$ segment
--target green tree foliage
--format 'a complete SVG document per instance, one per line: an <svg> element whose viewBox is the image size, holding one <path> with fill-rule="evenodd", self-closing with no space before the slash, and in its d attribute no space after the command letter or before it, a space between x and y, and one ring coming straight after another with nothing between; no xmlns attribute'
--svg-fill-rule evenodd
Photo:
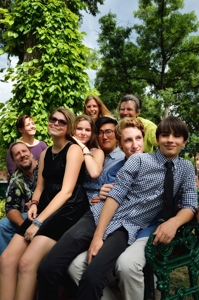
<svg viewBox="0 0 199 300"><path fill-rule="evenodd" d="M188 140L188 141L185 148L181 150L182 156L185 156L183 157L187 158L187 152L190 160L191 159L193 162L195 170L195 173L198 174L197 165L197 153L199 153L199 132L194 132L196 133L190 133Z"/></svg>
<svg viewBox="0 0 199 300"><path fill-rule="evenodd" d="M139 10L135 12L135 16L142 20L142 23L134 26L137 34L137 43L140 50L140 57L143 62L142 71L143 76L150 87L150 92L156 95L156 98L161 99L164 110L164 118L170 113L179 117L185 121L189 129L190 134L188 142L183 152L189 153L191 157L194 157L194 163L196 167L196 155L199 150L199 117L197 113L199 106L198 102L199 74L199 38L198 34L199 24L195 12L184 13L180 13L180 9L185 5L183 0L166 1L164 0L148 1L139 1Z"/></svg>
<svg viewBox="0 0 199 300"><path fill-rule="evenodd" d="M100 63L101 63L99 51L95 49L90 48L90 54L88 58L88 68L92 70L98 70Z"/></svg>
<svg viewBox="0 0 199 300"><path fill-rule="evenodd" d="M0 199L0 220L6 216L5 207L5 199Z"/></svg>
<svg viewBox="0 0 199 300"><path fill-rule="evenodd" d="M46 126L48 113L54 108L61 106L65 106L72 109L76 112L82 110L82 103L87 90L89 90L88 77L84 70L87 68L87 59L89 52L82 42L83 38L83 34L79 32L79 18L67 8L64 1L60 0L37 0L39 1L28 0L22 1L16 0L13 5L11 14L8 10L1 9L0 12L5 17L1 21L7 29L4 35L6 43L1 53L5 52L19 57L19 63L15 69L9 68L6 76L6 80L10 79L14 82L13 96L2 110L0 124L4 141L7 145L16 138L16 133L14 129L14 124L18 116L22 114L30 114L35 120L38 125L37 130L41 139L46 140L47 138ZM82 6L81 2L76 0L75 5L80 9Z"/></svg>
<svg viewBox="0 0 199 300"><path fill-rule="evenodd" d="M85 7L87 12L93 14L91 15L96 16L97 13L99 13L98 7L98 3L101 4L105 3L104 2L104 0L82 0L81 2L85 4ZM65 0L67 6L70 10L76 14L80 14L79 10L75 3L75 1L66 0L66 2Z"/></svg>
<svg viewBox="0 0 199 300"><path fill-rule="evenodd" d="M197 154L198 152L199 154L199 116L198 112L199 108L199 99L198 88L193 88L193 90L188 92L186 91L177 95L176 98L175 104L173 105L171 109L171 113L176 115L178 116L185 121L189 129L189 138L185 148L183 149L183 153L189 153L190 157L193 157L194 161L195 169L197 170L196 162Z"/></svg>
<svg viewBox="0 0 199 300"><path fill-rule="evenodd" d="M199 84L199 61L198 57L199 47L199 36L193 34L199 29L199 23L194 12L181 14L180 11L184 5L184 0L157 0L153 1L143 0L139 0L139 9L133 14L142 21L141 24L134 25L134 29L138 35L136 41L139 48L139 60L140 64L139 71L140 79L145 79L150 87L151 93L154 93L158 98L162 99L163 106L165 110L164 116L167 116L170 108L176 101L176 96L185 90L188 91Z"/></svg>
<svg viewBox="0 0 199 300"><path fill-rule="evenodd" d="M174 104L171 109L171 113L181 117L186 123L188 125L190 133L198 132L199 134L199 113L198 115L199 107L199 97L198 88L196 88L189 91L185 91L180 93L176 95Z"/></svg>
<svg viewBox="0 0 199 300"><path fill-rule="evenodd" d="M124 28L120 26L117 26L116 15L111 13L103 17L99 20L101 32L100 32L98 40L99 47L99 51L101 55L101 64L99 69L97 73L95 84L96 88L100 91L102 98L106 104L110 109L114 109L117 105L120 98L124 93L137 93L141 94L146 85L144 81L135 81L136 65L136 59L137 47L131 41L131 36L133 28L131 27Z"/></svg>
<svg viewBox="0 0 199 300"><path fill-rule="evenodd" d="M142 103L141 114L140 116L150 120L156 124L160 124L159 123L161 120L161 116L163 112L162 106L162 102L160 100L149 95L143 95L142 98Z"/></svg>
<svg viewBox="0 0 199 300"><path fill-rule="evenodd" d="M12 2L14 1L10 0L0 0L0 8L9 9L11 12ZM0 27L0 46L4 44L6 42L3 39L3 33L5 32L5 28L3 24L1 22ZM0 12L0 21L3 17L3 16Z"/></svg>
<svg viewBox="0 0 199 300"><path fill-rule="evenodd" d="M181 14L180 10L183 6L183 0L139 0L139 9L133 14L141 21L133 26L124 28L117 25L116 16L110 13L100 19L101 29L98 41L101 55L101 65L96 77L96 87L100 92L107 105L111 104L115 107L121 94L125 92L131 92L140 96L147 95L143 104L142 115L146 117L147 111L144 106L154 107L153 112L150 112L152 120L167 116L172 106L176 104L181 105L180 99L198 87L199 83L199 61L198 57L199 49L199 37L196 33L199 27L199 23L194 12ZM132 42L132 36L136 37L135 43Z"/></svg>
<svg viewBox="0 0 199 300"><path fill-rule="evenodd" d="M93 14L91 15L96 16L97 13L99 13L98 6L98 4L101 4L101 6L104 2L104 0L82 0L81 2L85 5L84 8L87 12ZM76 6L76 1L66 0L65 0L65 4L72 12L76 14L80 14L80 8L77 4ZM0 7L4 8L8 8L11 11L14 0L0 0Z"/></svg>

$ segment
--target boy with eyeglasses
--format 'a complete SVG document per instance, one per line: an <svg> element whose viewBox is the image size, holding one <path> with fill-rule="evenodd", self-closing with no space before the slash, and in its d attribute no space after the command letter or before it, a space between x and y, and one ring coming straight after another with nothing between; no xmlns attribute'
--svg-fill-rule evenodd
<svg viewBox="0 0 199 300"><path fill-rule="evenodd" d="M115 134L115 127L117 124L117 120L111 117L106 116L98 119L95 124L96 126L96 130L99 146L103 151L105 155L104 161L103 170L99 177L94 180L89 177L91 176L86 176L84 184L89 201L91 205L95 204L98 200L99 191L104 182L106 174L111 167L116 164L120 161L124 159L124 154L117 145L117 140Z"/></svg>

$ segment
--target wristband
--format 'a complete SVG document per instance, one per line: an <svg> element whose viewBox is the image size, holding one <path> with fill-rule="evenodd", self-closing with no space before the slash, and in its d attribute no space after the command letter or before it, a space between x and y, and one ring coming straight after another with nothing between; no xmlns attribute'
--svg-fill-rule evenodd
<svg viewBox="0 0 199 300"><path fill-rule="evenodd" d="M84 146L82 149L83 152L83 149L87 147L88 146Z"/></svg>
<svg viewBox="0 0 199 300"><path fill-rule="evenodd" d="M31 202L30 206L34 204L37 205L40 203L36 200L31 200Z"/></svg>
<svg viewBox="0 0 199 300"><path fill-rule="evenodd" d="M43 222L41 222L36 218L35 218L32 223L36 226L40 228L42 226Z"/></svg>
<svg viewBox="0 0 199 300"><path fill-rule="evenodd" d="M83 155L88 155L93 156L91 153L83 153Z"/></svg>

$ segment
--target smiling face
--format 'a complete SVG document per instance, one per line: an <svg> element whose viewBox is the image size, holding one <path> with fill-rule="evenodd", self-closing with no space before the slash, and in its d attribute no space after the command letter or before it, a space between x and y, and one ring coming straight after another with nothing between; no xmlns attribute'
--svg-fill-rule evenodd
<svg viewBox="0 0 199 300"><path fill-rule="evenodd" d="M21 143L18 143L11 148L12 153L13 161L19 169L24 170L28 170L31 168L33 159L33 156L31 152L27 146L25 144Z"/></svg>
<svg viewBox="0 0 199 300"><path fill-rule="evenodd" d="M85 105L86 107L86 111L89 116L94 120L98 120L97 119L99 115L99 107L97 103L94 99L89 100Z"/></svg>
<svg viewBox="0 0 199 300"><path fill-rule="evenodd" d="M51 117L53 118L49 119L48 126L48 131L52 136L61 137L66 137L68 126L67 124L61 124L66 122L62 122L62 120L67 121L65 115L58 111L55 111ZM55 122L55 118L57 119ZM61 119L61 122L58 121L60 121Z"/></svg>
<svg viewBox="0 0 199 300"><path fill-rule="evenodd" d="M26 118L24 121L24 126L25 127L21 128L18 129L22 136L27 135L34 136L36 133L36 127L34 121L30 118Z"/></svg>
<svg viewBox="0 0 199 300"><path fill-rule="evenodd" d="M132 154L139 153L143 153L144 151L144 140L142 132L136 127L128 127L121 130L121 138L119 142L120 149L121 148L124 152L127 160Z"/></svg>
<svg viewBox="0 0 199 300"><path fill-rule="evenodd" d="M139 114L139 112L136 112L136 106L134 101L128 100L130 101L125 101L121 102L119 111L120 117L121 119L125 117L134 117L134 118L138 116Z"/></svg>
<svg viewBox="0 0 199 300"><path fill-rule="evenodd" d="M91 133L92 135L91 129L91 125L87 120L83 120L79 122L78 123L77 125L74 133L75 137L77 137L83 144L87 144L88 142L91 138Z"/></svg>
<svg viewBox="0 0 199 300"><path fill-rule="evenodd" d="M177 156L182 148L185 146L186 142L185 140L184 142L184 137L180 135L174 133L170 133L165 132L161 133L160 134L157 139L157 143L160 150L164 155L166 157L170 160L171 160Z"/></svg>
<svg viewBox="0 0 199 300"><path fill-rule="evenodd" d="M108 124L104 124L100 127L98 137L98 141L100 148L105 152L103 153L108 154L110 153L116 148L117 142L115 135L115 125L111 123L106 123ZM107 135L106 133L107 131Z"/></svg>

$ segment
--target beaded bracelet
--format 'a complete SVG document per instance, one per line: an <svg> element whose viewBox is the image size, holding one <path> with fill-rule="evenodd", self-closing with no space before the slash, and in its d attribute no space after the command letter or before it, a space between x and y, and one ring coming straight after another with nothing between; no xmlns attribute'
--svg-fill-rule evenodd
<svg viewBox="0 0 199 300"><path fill-rule="evenodd" d="M36 200L31 200L31 202L30 206L34 204L37 205L40 203Z"/></svg>
<svg viewBox="0 0 199 300"><path fill-rule="evenodd" d="M42 226L43 222L41 222L37 219L35 218L32 223L36 226L40 228Z"/></svg>
<svg viewBox="0 0 199 300"><path fill-rule="evenodd" d="M93 156L91 153L83 153L83 155L88 155Z"/></svg>

